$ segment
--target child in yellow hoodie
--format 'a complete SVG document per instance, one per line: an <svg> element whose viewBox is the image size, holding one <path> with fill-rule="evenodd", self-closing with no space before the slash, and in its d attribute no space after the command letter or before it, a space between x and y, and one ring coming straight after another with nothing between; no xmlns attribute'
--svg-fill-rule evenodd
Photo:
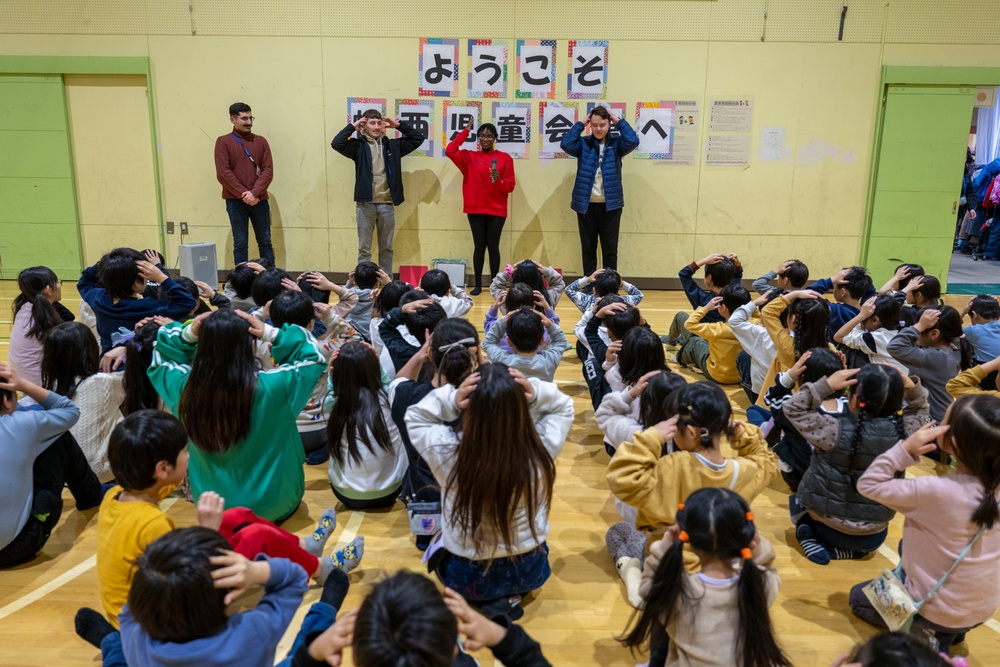
<svg viewBox="0 0 1000 667"><path fill-rule="evenodd" d="M732 313L738 308L752 301L748 291L738 283L731 283L705 305L697 308L684 324L685 329L691 334L677 353L677 362L683 365L696 365L707 378L719 384L738 384L741 380L736 359L742 348L734 333L727 323ZM707 314L716 310L725 321L721 322L707 322L703 321Z"/></svg>
<svg viewBox="0 0 1000 667"><path fill-rule="evenodd" d="M674 392L670 398L673 417L634 435L632 441L621 443L607 470L607 481L612 492L625 503L637 508L636 528L650 535L661 535L676 522L678 507L692 492L705 487L729 488L750 502L765 488L778 470L777 457L768 447L759 428L745 423L731 422L732 410L728 397L717 385L699 381ZM732 458L723 456L719 446L724 434L738 455ZM661 456L664 445L672 442L673 452Z"/></svg>

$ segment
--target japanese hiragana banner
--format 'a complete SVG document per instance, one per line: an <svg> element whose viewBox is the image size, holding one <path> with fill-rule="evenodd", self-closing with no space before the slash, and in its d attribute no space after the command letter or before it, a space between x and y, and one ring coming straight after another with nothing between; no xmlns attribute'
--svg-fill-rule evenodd
<svg viewBox="0 0 1000 667"><path fill-rule="evenodd" d="M531 111L531 103L525 102L492 102L492 121L497 128L497 148L509 154L514 158L528 158L530 149Z"/></svg>
<svg viewBox="0 0 1000 667"><path fill-rule="evenodd" d="M609 44L608 40L571 40L568 44L568 55L567 98L572 99L606 99L607 95L608 64Z"/></svg>
<svg viewBox="0 0 1000 667"><path fill-rule="evenodd" d="M675 102L655 101L653 102L637 102L636 107L636 122L635 129L641 142L634 154L637 159L671 159L673 151L674 121Z"/></svg>
<svg viewBox="0 0 1000 667"><path fill-rule="evenodd" d="M561 150L560 143L567 132L577 122L577 102L539 102L539 127L540 143L539 158L566 158L571 157Z"/></svg>
<svg viewBox="0 0 1000 667"><path fill-rule="evenodd" d="M429 96L456 97L458 93L458 62L459 52L457 39L420 38L419 45L418 74L419 74L418 95L422 97Z"/></svg>
<svg viewBox="0 0 1000 667"><path fill-rule="evenodd" d="M587 102L586 111L588 115L592 112L595 107L601 106L608 110L613 115L619 118L623 118L627 112L627 103L623 102ZM609 132L609 137L619 137L620 133L617 127L617 123L612 120Z"/></svg>
<svg viewBox="0 0 1000 667"><path fill-rule="evenodd" d="M469 39L468 44L468 98L505 98L507 94L508 70L508 40L473 40Z"/></svg>
<svg viewBox="0 0 1000 667"><path fill-rule="evenodd" d="M433 100L411 99L395 99L395 106L396 116L400 122L405 122L424 135L425 140L417 150L413 151L410 155L419 156L434 157L434 108L435 104Z"/></svg>
<svg viewBox="0 0 1000 667"><path fill-rule="evenodd" d="M444 100L443 107L442 157L447 144L462 130L466 128L472 119L473 124L468 137L460 148L464 150L478 150L477 139L477 133L479 128L482 108L482 102L478 101Z"/></svg>
<svg viewBox="0 0 1000 667"><path fill-rule="evenodd" d="M517 58L517 71L518 81L515 98L544 98L551 99L555 98L556 76L556 40L517 40L516 44Z"/></svg>

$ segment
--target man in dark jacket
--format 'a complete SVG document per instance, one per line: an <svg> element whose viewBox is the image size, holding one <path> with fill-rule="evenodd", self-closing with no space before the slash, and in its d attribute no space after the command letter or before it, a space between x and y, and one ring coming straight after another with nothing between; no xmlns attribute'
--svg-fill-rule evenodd
<svg viewBox="0 0 1000 667"><path fill-rule="evenodd" d="M619 119L602 106L596 106L583 122L576 122L561 141L561 149L578 160L578 168L570 206L577 214L582 249L583 275L590 275L598 269L597 258L598 239L602 248L603 267L617 269L617 253L620 222L624 201L621 174L622 158L639 146L639 140L635 132L624 119ZM619 136L609 136L611 123L616 123ZM588 127L591 132L590 136L581 136Z"/></svg>
<svg viewBox="0 0 1000 667"><path fill-rule="evenodd" d="M359 242L358 249L358 263L370 260L373 235L377 230L378 242L378 264L389 275L393 274L394 207L404 202L401 163L401 158L418 148L426 138L421 133L407 124L381 115L378 110L368 109L356 123L347 125L331 142L331 148L356 162L356 178L354 195ZM386 139L385 128L396 128L403 136L397 139ZM360 140L350 136L356 131L360 133Z"/></svg>

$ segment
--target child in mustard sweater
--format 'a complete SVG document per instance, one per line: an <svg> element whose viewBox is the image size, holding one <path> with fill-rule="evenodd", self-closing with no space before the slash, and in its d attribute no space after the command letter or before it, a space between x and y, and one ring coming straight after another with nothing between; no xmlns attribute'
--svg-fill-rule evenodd
<svg viewBox="0 0 1000 667"><path fill-rule="evenodd" d="M691 316L685 321L684 326L689 335L676 355L677 362L682 365L695 365L708 379L720 384L736 384L741 381L736 359L742 348L734 333L727 323L732 313L738 308L752 301L749 292L738 283L732 283L724 288L719 295L711 299L707 305L697 308ZM705 322L706 315L717 310L724 322Z"/></svg>

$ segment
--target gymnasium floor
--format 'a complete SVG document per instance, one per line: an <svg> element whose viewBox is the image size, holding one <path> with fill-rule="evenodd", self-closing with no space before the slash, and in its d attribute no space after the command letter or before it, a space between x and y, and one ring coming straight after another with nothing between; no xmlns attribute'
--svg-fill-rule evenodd
<svg viewBox="0 0 1000 667"><path fill-rule="evenodd" d="M577 417L558 462L556 489L550 516L551 578L536 596L527 600L522 624L541 645L553 665L633 665L645 658L634 658L613 639L624 628L631 611L604 544L605 530L618 519L603 477L607 461L576 355L570 350L556 374L556 381L576 401ZM95 552L97 533L96 510L77 512L70 494L66 493L66 509L45 550L32 562L0 573L0 663L7 666L100 664L99 652L75 636L72 617L79 606L98 606ZM870 578L896 563L894 549L901 535L902 518L893 521L886 545L866 561L834 562L824 568L810 563L797 550L787 508L788 489L779 476L753 504L759 528L775 546L783 586L771 613L780 641L797 667L824 667L875 631L851 616L846 602L851 585ZM368 586L387 573L403 568L421 571L420 554L415 548L401 503L393 511L351 512L340 506L335 538L341 545L359 533L366 536L366 553L361 566L351 577L352 584L345 608L359 606ZM284 527L300 535L308 534L322 510L335 502L328 485L325 466L307 467L305 502ZM957 649L970 654L969 665L992 666L1000 664L1000 626L996 619L970 633L967 643ZM682 292L649 292L640 308L655 330L665 332L675 312L688 307ZM10 321L10 301L16 293L15 282L0 282L0 359L6 360ZM171 496L162 506L181 527L196 524L193 505ZM313 586L280 645L278 656L283 658L309 605L319 597L319 589ZM561 299L558 309L564 330L569 331L580 315L569 299ZM65 282L65 305L75 312L80 302L71 282ZM483 294L468 319L479 324L490 300ZM729 392L741 418L748 401L735 386ZM487 650L476 655L484 667L495 664ZM930 463L913 470L916 475L935 473ZM950 297L948 304L961 306L968 297ZM692 381L702 379L697 373L684 372Z"/></svg>

